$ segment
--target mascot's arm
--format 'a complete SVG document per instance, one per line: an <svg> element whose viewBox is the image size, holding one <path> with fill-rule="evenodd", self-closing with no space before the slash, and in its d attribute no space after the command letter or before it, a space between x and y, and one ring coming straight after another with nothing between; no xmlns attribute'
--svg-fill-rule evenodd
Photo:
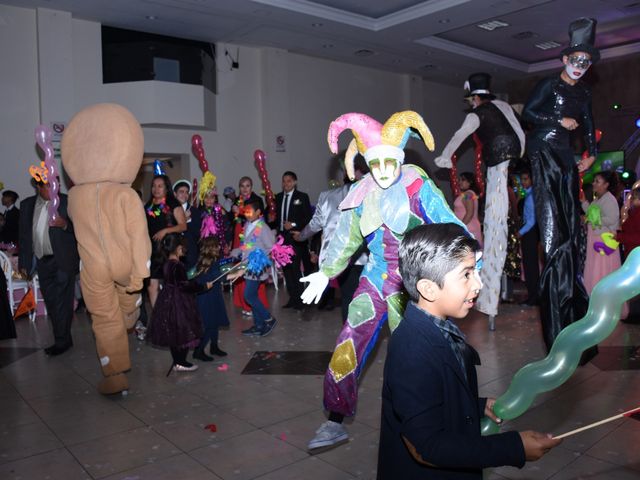
<svg viewBox="0 0 640 480"><path fill-rule="evenodd" d="M360 216L356 212L360 207L342 211L340 215L336 229L327 247L327 253L324 261L319 270L329 278L333 278L337 276L346 269L352 256L360 247L363 241L363 237L360 230Z"/></svg>
<svg viewBox="0 0 640 480"><path fill-rule="evenodd" d="M133 292L141 290L143 285L143 279L150 275L151 242L149 237L147 223L144 210L139 198L135 191L131 190L124 203L124 213L127 232L130 240L131 250L131 261L132 267L129 285L126 288L127 292Z"/></svg>

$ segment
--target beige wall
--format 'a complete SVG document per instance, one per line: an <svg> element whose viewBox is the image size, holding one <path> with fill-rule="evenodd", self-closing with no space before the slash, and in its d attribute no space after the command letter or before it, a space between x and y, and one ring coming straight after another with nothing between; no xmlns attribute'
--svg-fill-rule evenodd
<svg viewBox="0 0 640 480"><path fill-rule="evenodd" d="M327 186L329 178L339 176L326 142L327 127L332 120L341 114L353 111L366 113L383 122L395 111L412 109L422 113L435 134L438 154L463 119L459 89L422 81L418 78L299 55L276 49L240 47L242 61L238 69L230 70L223 58L219 63L215 131L173 128L145 128L145 151L160 154L180 155L187 159L189 178L200 176L196 158L191 154L190 138L195 132L202 136L210 168L218 177L218 186L236 185L240 176L248 175L259 181L253 162L253 151L259 148L267 153L267 168L274 191L279 191L281 174L288 169L298 173L300 189L309 193L313 201ZM98 23L74 19L61 12L26 9L0 5L0 15L8 24L0 30L0 54L3 70L0 92L3 107L0 114L0 156L3 166L0 181L23 196L31 194L27 167L38 161L35 154L33 130L40 121L68 121L73 114L88 105L108 100L108 93L102 84L101 64L100 27ZM48 39L54 43L56 34L62 37L65 52L39 48L54 58L59 57L69 72L55 76L56 62L38 60L38 15L49 15ZM408 147L412 152L410 159L433 171L433 154L428 153L421 142L410 140ZM64 84L62 99L55 99L48 77ZM276 152L276 138L283 134L286 141L286 152ZM340 148L346 148L351 133L345 132L340 139ZM41 91L47 93L49 99L44 110L41 105ZM224 52L226 45L218 45L218 52Z"/></svg>

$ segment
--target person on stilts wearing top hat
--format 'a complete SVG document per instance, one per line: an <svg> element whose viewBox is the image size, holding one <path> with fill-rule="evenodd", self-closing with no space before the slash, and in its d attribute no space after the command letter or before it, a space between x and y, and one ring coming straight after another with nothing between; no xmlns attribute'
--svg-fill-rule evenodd
<svg viewBox="0 0 640 480"><path fill-rule="evenodd" d="M563 69L561 73L541 80L531 94L523 110L522 119L535 126L529 135L527 149L531 165L535 203L536 219L539 228L544 255L545 265L540 277L539 298L544 340L549 351L560 330L587 314L588 297L582 281L582 273L579 267L579 238L580 220L579 173L590 168L596 157L596 140L591 108L591 90L581 79L591 65L599 60L599 50L594 47L596 19L580 18L571 23L569 29L570 45L562 51ZM580 125L582 127L589 156L576 163L570 134ZM597 346L583 353L581 365L597 354Z"/></svg>
<svg viewBox="0 0 640 480"><path fill-rule="evenodd" d="M495 98L490 89L491 76L486 73L475 73L470 76L465 84L465 97L473 109L466 117L460 129L456 132L435 162L440 168L452 168L451 157L466 138L475 132L483 144L482 155L487 168L486 196L483 234L484 238L484 252L481 279L484 286L479 295L476 308L489 316L489 329L494 330L500 295L501 279L507 251L508 227L507 223L509 203L507 186L509 161L519 159L523 155L525 147L525 135L510 105Z"/></svg>

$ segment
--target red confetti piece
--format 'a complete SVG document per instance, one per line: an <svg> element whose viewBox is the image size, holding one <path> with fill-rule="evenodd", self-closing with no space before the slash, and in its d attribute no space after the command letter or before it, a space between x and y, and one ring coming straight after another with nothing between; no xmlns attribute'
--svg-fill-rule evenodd
<svg viewBox="0 0 640 480"><path fill-rule="evenodd" d="M204 429L208 430L213 433L215 433L217 432L217 428L216 424L209 424L205 426Z"/></svg>

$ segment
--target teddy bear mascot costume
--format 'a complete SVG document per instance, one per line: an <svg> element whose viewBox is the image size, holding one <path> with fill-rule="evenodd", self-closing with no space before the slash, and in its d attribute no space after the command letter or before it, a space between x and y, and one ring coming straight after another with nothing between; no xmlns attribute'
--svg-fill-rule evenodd
<svg viewBox="0 0 640 480"><path fill-rule="evenodd" d="M143 206L138 195L131 187L142 163L144 143L142 129L133 115L122 106L104 103L87 107L74 116L64 133L61 146L62 162L74 185L69 192L69 213L73 221L82 263L80 277L84 300L91 315L97 350L104 377L97 387L101 394L114 394L128 390L128 382L125 372L131 369L127 330L133 327L138 316L144 277L148 277L151 248Z"/></svg>

